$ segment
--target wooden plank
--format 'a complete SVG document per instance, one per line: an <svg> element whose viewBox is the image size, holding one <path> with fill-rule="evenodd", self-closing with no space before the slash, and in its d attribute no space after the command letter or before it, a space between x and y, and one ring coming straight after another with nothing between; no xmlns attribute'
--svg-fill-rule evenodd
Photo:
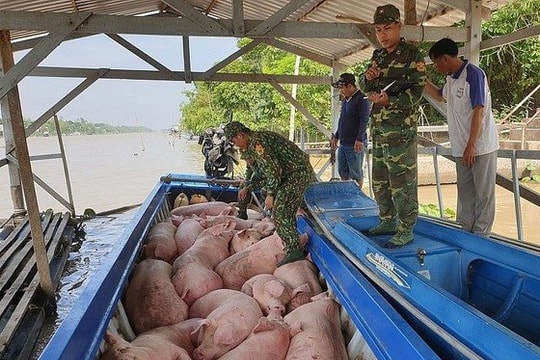
<svg viewBox="0 0 540 360"><path fill-rule="evenodd" d="M6 325L2 330L0 334L0 353L3 353L28 312L30 306L39 288L40 283L36 265L35 257L32 256L12 284L10 289L5 293L0 303L0 309L9 307L13 308L13 300L16 294L22 296L16 305ZM47 253L49 259L53 259L69 219L69 214L57 214L47 213L46 217L48 221L43 223L45 242L48 248ZM23 251L27 255L33 254L32 247L32 242L27 241ZM29 245L30 249L26 249ZM37 331L35 335L37 338Z"/></svg>

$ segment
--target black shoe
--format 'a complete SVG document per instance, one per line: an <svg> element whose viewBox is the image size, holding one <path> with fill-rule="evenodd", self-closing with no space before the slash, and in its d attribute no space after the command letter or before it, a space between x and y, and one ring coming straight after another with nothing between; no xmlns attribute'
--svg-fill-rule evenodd
<svg viewBox="0 0 540 360"><path fill-rule="evenodd" d="M242 212L242 211L238 213L237 218L245 220L249 219L248 218L247 212Z"/></svg>
<svg viewBox="0 0 540 360"><path fill-rule="evenodd" d="M369 229L368 229L365 233L370 236L391 234L390 235L397 233L397 226L395 221L389 220L385 220L380 222L374 227Z"/></svg>

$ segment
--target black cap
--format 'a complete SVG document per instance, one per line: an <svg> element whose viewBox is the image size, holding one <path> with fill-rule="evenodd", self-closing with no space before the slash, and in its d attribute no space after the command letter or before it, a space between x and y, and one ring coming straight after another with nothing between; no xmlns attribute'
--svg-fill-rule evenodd
<svg viewBox="0 0 540 360"><path fill-rule="evenodd" d="M339 79L334 82L331 84L334 88L338 88L344 86L348 84L355 85L356 87L356 79L354 75L350 73L344 73L340 75Z"/></svg>

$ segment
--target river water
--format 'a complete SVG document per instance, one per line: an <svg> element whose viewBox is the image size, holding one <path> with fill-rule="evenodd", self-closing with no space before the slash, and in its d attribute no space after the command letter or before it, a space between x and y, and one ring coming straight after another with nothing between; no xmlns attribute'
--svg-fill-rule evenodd
<svg viewBox="0 0 540 360"><path fill-rule="evenodd" d="M196 141L175 137L161 133L98 135L88 136L67 136L63 138L67 161L69 167L76 213L80 214L88 207L100 212L141 203L162 175L171 172L195 174L203 174L203 157ZM514 204L512 193L497 187L497 213L493 232L512 238L517 238ZM33 172L46 182L67 199L67 194L61 159L32 161ZM540 233L537 229L537 222L540 217L540 208L522 199L524 239L529 242L540 243ZM60 152L57 137L29 137L28 142L30 155L41 155ZM0 219L8 217L12 212L7 171L7 166L0 168ZM36 189L41 211L51 208L57 211L66 211L60 204L37 185ZM437 195L435 186L420 186L419 191L420 204L437 204ZM444 207L455 209L456 199L456 186L451 184L443 186ZM314 167L323 166L324 161L314 160ZM540 192L540 187L536 183L535 190Z"/></svg>

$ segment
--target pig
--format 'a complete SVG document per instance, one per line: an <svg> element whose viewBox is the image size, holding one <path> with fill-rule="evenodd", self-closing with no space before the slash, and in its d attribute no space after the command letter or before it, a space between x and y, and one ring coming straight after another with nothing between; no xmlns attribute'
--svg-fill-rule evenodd
<svg viewBox="0 0 540 360"><path fill-rule="evenodd" d="M267 218L265 218L259 221L253 221L252 225L252 229L253 228L260 231L262 235L262 237L265 237L270 235L274 232L276 228L274 223L271 219Z"/></svg>
<svg viewBox="0 0 540 360"><path fill-rule="evenodd" d="M145 259L157 259L172 263L178 255L178 252L174 237L177 229L171 222L167 221L165 222L159 222L152 226L146 239L143 248L143 254Z"/></svg>
<svg viewBox="0 0 540 360"><path fill-rule="evenodd" d="M179 223L178 227L175 233L174 238L176 244L178 255L182 254L188 249L192 246L196 239L204 229L204 228L196 218L184 218L181 223Z"/></svg>
<svg viewBox="0 0 540 360"><path fill-rule="evenodd" d="M307 283L303 284L295 289L290 288L280 280L274 276L269 274L261 274L253 277L243 284L241 291L253 297L259 304L264 314L267 315L272 311L278 312L281 315L285 314L286 306L294 297L311 291Z"/></svg>
<svg viewBox="0 0 540 360"><path fill-rule="evenodd" d="M207 215L231 215L236 216L238 212L236 208L224 202L214 201L212 202L208 202L195 204L191 204L186 206L182 206L174 209L170 212L170 216L175 215L177 216L182 215L186 216L195 215L199 216L203 213Z"/></svg>
<svg viewBox="0 0 540 360"><path fill-rule="evenodd" d="M238 231L233 237L230 243L229 250L231 255L236 253L256 243L263 237L261 231L251 228L250 229L246 229Z"/></svg>
<svg viewBox="0 0 540 360"><path fill-rule="evenodd" d="M262 316L262 313L257 302L249 296L238 291L226 289L218 289L196 300L190 309L190 316L203 317L207 317L198 328L194 330L193 335L197 337L197 346L193 353L194 360L213 360L218 358L232 349L246 339Z"/></svg>
<svg viewBox="0 0 540 360"><path fill-rule="evenodd" d="M272 313L265 317L260 318L256 326L246 340L236 347L219 358L219 360L250 360L254 359L261 360L284 360L286 356L292 334L288 326L279 315L274 317Z"/></svg>
<svg viewBox="0 0 540 360"><path fill-rule="evenodd" d="M133 276L127 288L125 298L125 307L126 313L135 333L139 334L157 327L175 324L186 319L188 314L188 306L179 296L174 288L171 280L172 272L172 266L162 260L150 259L146 259L136 265L134 271Z"/></svg>
<svg viewBox="0 0 540 360"><path fill-rule="evenodd" d="M224 287L229 289L240 290L242 286L247 280L256 275L263 274L272 274L277 267L277 263L285 256L282 240L277 233L265 238L243 250L229 257L218 264L214 270L222 277L223 281ZM300 239L301 246L304 246L308 239L307 235L302 235Z"/></svg>
<svg viewBox="0 0 540 360"><path fill-rule="evenodd" d="M223 284L220 276L212 270L216 265L229 256L229 243L234 234L233 230L235 226L234 222L227 222L205 230L198 236L194 244L175 260L174 265L174 275L172 279L175 289L181 298L190 306L197 299L211 291L222 288Z"/></svg>
<svg viewBox="0 0 540 360"><path fill-rule="evenodd" d="M208 200L205 195L199 194L193 194L190 199L190 202L188 203L193 204L204 203L208 202Z"/></svg>
<svg viewBox="0 0 540 360"><path fill-rule="evenodd" d="M277 278L281 280L291 288L295 288L307 283L310 289L309 291L300 293L290 301L287 307L287 311L289 312L304 304L309 302L312 297L323 292L317 276L317 271L312 262L307 259L286 264L279 267L274 271L273 275Z"/></svg>
<svg viewBox="0 0 540 360"><path fill-rule="evenodd" d="M177 269L172 278L172 282L177 293L183 301L185 301L187 305L192 305L194 301L214 290L223 288L223 283L221 277L210 268L192 257L184 257L181 262L176 261L175 266Z"/></svg>
<svg viewBox="0 0 540 360"><path fill-rule="evenodd" d="M108 331L105 338L108 345L106 350L100 358L102 360L130 360L134 359L143 360L191 360L189 353L185 350L167 339L155 334L149 334L141 335L134 339L131 343L116 335Z"/></svg>
<svg viewBox="0 0 540 360"><path fill-rule="evenodd" d="M324 292L312 298L312 302L303 305L285 316L284 320L291 327L292 331L298 332L291 339L289 348L287 353L286 360L317 359L348 360L344 338L341 330L341 326L339 314L339 305Z"/></svg>
<svg viewBox="0 0 540 360"><path fill-rule="evenodd" d="M130 343L127 342L119 336L108 331L105 338L108 346L101 359L103 360L124 359L169 359L188 360L193 353L194 348L191 334L200 324L205 319L199 318L192 318L173 325L165 326L150 330L141 334ZM177 347L178 347L185 351L179 351ZM181 357L174 357L177 353Z"/></svg>
<svg viewBox="0 0 540 360"><path fill-rule="evenodd" d="M205 228L209 228L216 225L230 221L235 221L236 225L235 230L241 230L248 229L253 227L253 220L245 220L226 214L219 215L213 216L209 216L205 214L201 214L199 217L199 223Z"/></svg>
<svg viewBox="0 0 540 360"><path fill-rule="evenodd" d="M188 196L184 193L180 193L180 194L176 196L176 197L173 204L173 208L177 208L177 207L189 205L189 200Z"/></svg>

